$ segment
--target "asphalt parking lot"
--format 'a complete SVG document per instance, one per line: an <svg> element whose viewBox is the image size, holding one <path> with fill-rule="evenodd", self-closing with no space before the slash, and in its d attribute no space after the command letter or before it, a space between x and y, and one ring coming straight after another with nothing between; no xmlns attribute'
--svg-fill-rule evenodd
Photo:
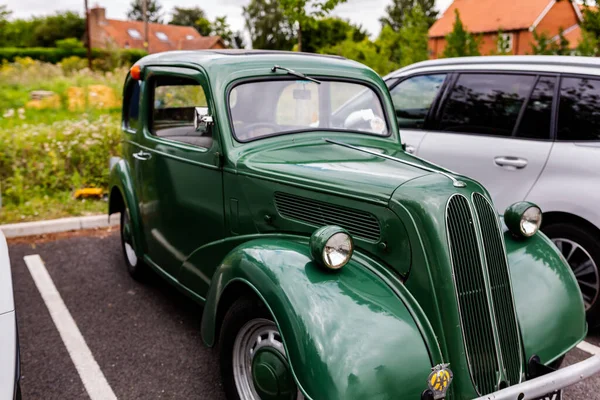
<svg viewBox="0 0 600 400"><path fill-rule="evenodd" d="M200 336L200 324L202 309L155 276L142 284L134 281L129 277L123 264L118 229L79 233L48 238L23 238L9 242L19 327L22 367L22 390L24 399L85 399L90 397L24 260L25 256L36 254L40 256L55 286L91 352L115 397L119 399L224 399L219 377L218 360L215 351L204 346ZM563 399L574 400L600 399L600 375L565 390ZM567 355L565 365L588 358L590 354L576 348ZM591 333L586 341L600 347L600 333Z"/></svg>

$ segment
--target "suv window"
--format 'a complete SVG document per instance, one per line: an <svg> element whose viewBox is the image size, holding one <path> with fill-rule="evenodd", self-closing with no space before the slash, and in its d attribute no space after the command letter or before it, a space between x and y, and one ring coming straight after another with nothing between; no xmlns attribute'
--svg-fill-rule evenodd
<svg viewBox="0 0 600 400"><path fill-rule="evenodd" d="M600 141L600 110L598 106L600 99L600 80L584 78L570 78L564 77L561 83L558 122L558 140L583 141Z"/></svg>
<svg viewBox="0 0 600 400"><path fill-rule="evenodd" d="M505 74L461 74L451 92L450 96L443 109L440 125L442 131L494 135L499 136L512 136L520 112L525 100L530 94L536 79L536 76Z"/></svg>
<svg viewBox="0 0 600 400"><path fill-rule="evenodd" d="M536 139L550 139L551 118L552 114L552 107L557 78L553 77L541 76L538 81L527 104L525 111L519 125L516 135L518 137Z"/></svg>
<svg viewBox="0 0 600 400"><path fill-rule="evenodd" d="M137 130L138 128L139 117L140 101L140 85L139 81L132 81L127 88L127 92L125 98L128 105L126 109L126 113L127 113L124 117L125 127L130 130Z"/></svg>
<svg viewBox="0 0 600 400"><path fill-rule="evenodd" d="M188 78L168 77L159 77L154 80L154 88L152 106L152 118L150 130L153 135L167 139L207 148L212 145L212 139L210 131L206 133L197 132L194 126L195 112L195 107L207 107L207 100L202 86L196 81Z"/></svg>
<svg viewBox="0 0 600 400"><path fill-rule="evenodd" d="M435 75L422 75L409 78L400 83L391 90L391 94L395 109L396 117L400 128L423 129L425 120L430 108L440 89L446 77L446 74L437 74Z"/></svg>

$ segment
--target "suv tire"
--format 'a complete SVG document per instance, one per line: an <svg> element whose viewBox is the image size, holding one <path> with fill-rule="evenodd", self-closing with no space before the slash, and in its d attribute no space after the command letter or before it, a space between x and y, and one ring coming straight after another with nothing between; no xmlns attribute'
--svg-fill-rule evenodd
<svg viewBox="0 0 600 400"><path fill-rule="evenodd" d="M596 233L582 226L569 223L553 223L541 229L554 243L559 249L571 267L578 281L585 303L587 320L592 329L600 325L600 239Z"/></svg>

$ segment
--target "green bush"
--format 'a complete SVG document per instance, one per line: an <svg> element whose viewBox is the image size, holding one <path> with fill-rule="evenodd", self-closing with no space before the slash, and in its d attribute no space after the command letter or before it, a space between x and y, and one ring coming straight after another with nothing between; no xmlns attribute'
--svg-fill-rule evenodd
<svg viewBox="0 0 600 400"><path fill-rule="evenodd" d="M25 124L9 128L0 129L0 141L2 148L0 155L0 179L4 204L22 204L30 198L71 191L84 187L99 187L106 188L108 184L108 162L110 157L120 154L120 134L119 117L115 115L102 115L94 120L83 114L81 119L60 121L48 124L29 125Z"/></svg>
<svg viewBox="0 0 600 400"><path fill-rule="evenodd" d="M87 55L86 49L81 47L58 47L50 48L35 47L27 48L5 47L0 49L0 62L13 62L18 58L25 58L27 57L32 59L57 64L65 58L74 56L86 59ZM95 60L105 60L116 56L119 61L120 65L130 66L147 54L144 50L132 49L128 49L111 51L102 49L92 49L92 58Z"/></svg>

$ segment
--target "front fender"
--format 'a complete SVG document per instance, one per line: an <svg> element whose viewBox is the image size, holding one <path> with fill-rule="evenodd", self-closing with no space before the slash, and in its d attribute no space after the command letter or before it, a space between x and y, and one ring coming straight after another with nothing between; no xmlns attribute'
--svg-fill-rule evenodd
<svg viewBox="0 0 600 400"><path fill-rule="evenodd" d="M138 257L142 259L144 247L141 220L135 188L129 166L124 159L120 159L115 163L110 172L109 183L109 214L115 212L116 206L122 201L122 206L126 207L129 212L131 222L133 230L133 240L134 248Z"/></svg>
<svg viewBox="0 0 600 400"><path fill-rule="evenodd" d="M516 239L508 231L504 234L517 315L521 329L524 348L527 360L534 354L539 356L542 362L546 364L555 360L571 349L585 337L587 332L584 306L577 282L570 268L550 240L540 232L528 239Z"/></svg>
<svg viewBox="0 0 600 400"><path fill-rule="evenodd" d="M339 272L324 271L311 260L307 242L278 239L256 239L237 247L225 258L213 277L202 321L202 336L208 345L214 345L219 302L227 287L234 282L242 282L257 293L269 308L281 333L297 384L309 399L382 399L419 398L425 388L432 364L423 337L408 308L382 279L356 261L356 256Z"/></svg>

